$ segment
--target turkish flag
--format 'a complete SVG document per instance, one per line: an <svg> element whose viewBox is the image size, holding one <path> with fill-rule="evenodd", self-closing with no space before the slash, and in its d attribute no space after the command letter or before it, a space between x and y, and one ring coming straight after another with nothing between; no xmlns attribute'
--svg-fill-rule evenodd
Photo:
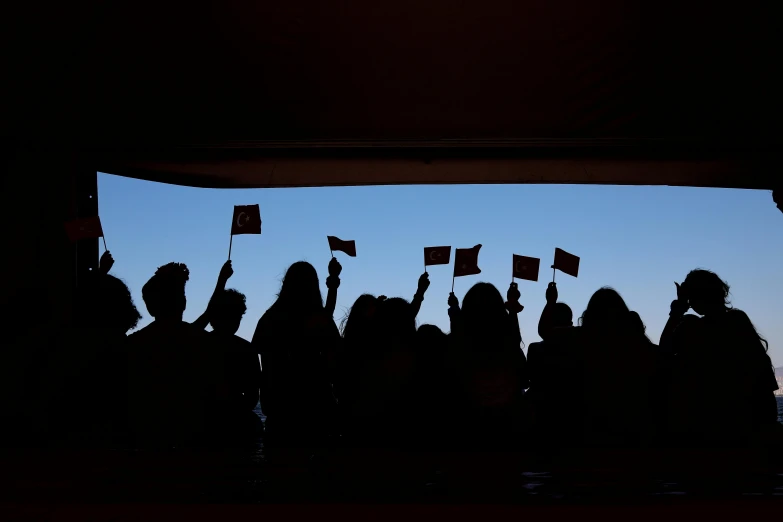
<svg viewBox="0 0 783 522"><path fill-rule="evenodd" d="M84 239L94 239L104 236L99 216L95 216L93 217L76 219L65 223L66 232L70 240L74 242Z"/></svg>
<svg viewBox="0 0 783 522"><path fill-rule="evenodd" d="M512 274L514 278L523 279L533 281L538 281L540 262L541 259L517 255L513 254L513 270Z"/></svg>
<svg viewBox="0 0 783 522"><path fill-rule="evenodd" d="M481 269L478 266L478 257L480 249L482 245L479 244L471 248L463 249L457 248L455 251L454 277L458 277L477 274L481 273Z"/></svg>
<svg viewBox="0 0 783 522"><path fill-rule="evenodd" d="M234 207L234 211L231 231L231 235L252 234L261 234L261 221L259 204L253 205L240 205Z"/></svg>
<svg viewBox="0 0 783 522"><path fill-rule="evenodd" d="M330 250L335 251L339 251L343 252L352 257L356 257L356 248L354 240L345 241L338 238L334 236L327 236L329 244Z"/></svg>
<svg viewBox="0 0 783 522"><path fill-rule="evenodd" d="M561 249L555 248L555 254L553 268L557 269L565 273L574 277L578 276L580 258Z"/></svg>
<svg viewBox="0 0 783 522"><path fill-rule="evenodd" d="M450 260L451 246L441 246L437 247L424 247L424 262L425 266L449 264Z"/></svg>

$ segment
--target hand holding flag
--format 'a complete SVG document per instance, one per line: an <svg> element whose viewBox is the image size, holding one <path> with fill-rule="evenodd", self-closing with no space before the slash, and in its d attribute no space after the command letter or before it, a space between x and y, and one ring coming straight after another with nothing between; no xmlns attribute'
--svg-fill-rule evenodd
<svg viewBox="0 0 783 522"><path fill-rule="evenodd" d="M518 302L521 296L517 283L512 282L507 292L507 296L506 309L510 312L516 314L520 313L525 307Z"/></svg>

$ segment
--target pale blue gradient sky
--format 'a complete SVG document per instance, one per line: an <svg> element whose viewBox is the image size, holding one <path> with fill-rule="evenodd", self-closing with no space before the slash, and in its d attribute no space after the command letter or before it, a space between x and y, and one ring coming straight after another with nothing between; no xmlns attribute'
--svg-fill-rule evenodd
<svg viewBox="0 0 783 522"><path fill-rule="evenodd" d="M150 319L141 297L141 288L157 267L170 261L185 262L191 271L185 320L193 320L204 310L228 251L233 205L259 203L263 222L262 236L235 236L232 258L235 274L228 285L247 294L248 311L238 334L250 340L260 315L273 303L286 267L298 260L310 261L318 269L323 285L330 256L326 235L357 240L357 258L336 254L344 267L335 318L339 322L355 299L363 292L411 298L423 268L423 246L450 245L461 248L483 243L479 260L483 274L456 279L455 292L460 299L475 281L491 281L504 295L510 281L512 253L542 258L539 282L519 281L524 309L520 318L524 343L537 341L536 325L542 308L555 246L582 257L578 279L558 273L560 296L579 317L593 291L604 285L613 286L642 317L652 340L657 342L668 315L670 301L675 297L674 281L682 281L689 270L699 267L712 269L731 285L734 306L745 310L769 343L774 365L783 366L783 275L780 262L783 251L783 217L774 205L769 191L632 186L532 185L409 186L231 190L189 188L99 174L99 208L107 243L117 263L112 273L127 282L146 325ZM448 332L447 299L451 284L452 266L430 266L431 285L419 315L419 323L433 323Z"/></svg>

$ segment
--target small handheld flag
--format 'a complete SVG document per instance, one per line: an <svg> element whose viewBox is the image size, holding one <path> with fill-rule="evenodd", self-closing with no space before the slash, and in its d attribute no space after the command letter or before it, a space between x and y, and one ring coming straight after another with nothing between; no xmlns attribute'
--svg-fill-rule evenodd
<svg viewBox="0 0 783 522"><path fill-rule="evenodd" d="M471 248L455 249L455 257L454 270L452 284L452 291L453 293L454 281L455 278L469 275L475 275L481 273L481 270L478 265L478 256L482 245L479 244Z"/></svg>
<svg viewBox="0 0 783 522"><path fill-rule="evenodd" d="M449 264L450 262L451 246L441 246L437 247L424 247L424 258L425 272L427 266Z"/></svg>
<svg viewBox="0 0 783 522"><path fill-rule="evenodd" d="M329 245L331 251L339 251L343 252L352 257L356 257L356 246L354 240L342 240L334 236L327 236L328 241Z"/></svg>
<svg viewBox="0 0 783 522"><path fill-rule="evenodd" d="M261 234L262 221L261 223L259 204L253 205L242 205L234 207L234 212L231 231L231 235L252 234Z"/></svg>
<svg viewBox="0 0 783 522"><path fill-rule="evenodd" d="M107 251L105 238L101 223L99 216L93 216L86 218L80 218L69 221L65 223L65 229L70 241L75 242L85 239L92 239L103 238L104 247Z"/></svg>
<svg viewBox="0 0 783 522"><path fill-rule="evenodd" d="M555 250L554 263L551 267L555 270L559 270L574 277L578 277L580 258L561 249L557 248ZM553 272L553 281L554 279L554 270Z"/></svg>
<svg viewBox="0 0 783 522"><path fill-rule="evenodd" d="M231 253L234 235L251 234L261 234L261 221L259 204L253 205L235 205L234 209L232 221L230 242L228 258L230 260Z"/></svg>
<svg viewBox="0 0 783 522"><path fill-rule="evenodd" d="M518 255L514 254L512 258L513 263L512 272L512 279L515 278L523 279L531 281L538 281L539 270L540 266L540 259Z"/></svg>

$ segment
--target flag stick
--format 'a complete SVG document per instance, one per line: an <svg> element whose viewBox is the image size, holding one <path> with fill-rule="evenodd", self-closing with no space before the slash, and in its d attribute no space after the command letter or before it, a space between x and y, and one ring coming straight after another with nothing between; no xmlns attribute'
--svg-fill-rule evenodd
<svg viewBox="0 0 783 522"><path fill-rule="evenodd" d="M105 251L109 251L108 250L106 243L105 236L102 236L102 238L104 246Z"/></svg>
<svg viewBox="0 0 783 522"><path fill-rule="evenodd" d="M453 276L452 283L452 287L451 292L453 293L454 290L454 286L455 276Z"/></svg>
<svg viewBox="0 0 783 522"><path fill-rule="evenodd" d="M228 256L228 260L230 261L231 251L232 250L233 234L231 234L230 237L230 243Z"/></svg>
<svg viewBox="0 0 783 522"><path fill-rule="evenodd" d="M552 267L553 269L553 284L555 281L556 270L554 266Z"/></svg>
<svg viewBox="0 0 783 522"><path fill-rule="evenodd" d="M333 259L334 257L334 255L332 250L330 247L330 254Z"/></svg>

